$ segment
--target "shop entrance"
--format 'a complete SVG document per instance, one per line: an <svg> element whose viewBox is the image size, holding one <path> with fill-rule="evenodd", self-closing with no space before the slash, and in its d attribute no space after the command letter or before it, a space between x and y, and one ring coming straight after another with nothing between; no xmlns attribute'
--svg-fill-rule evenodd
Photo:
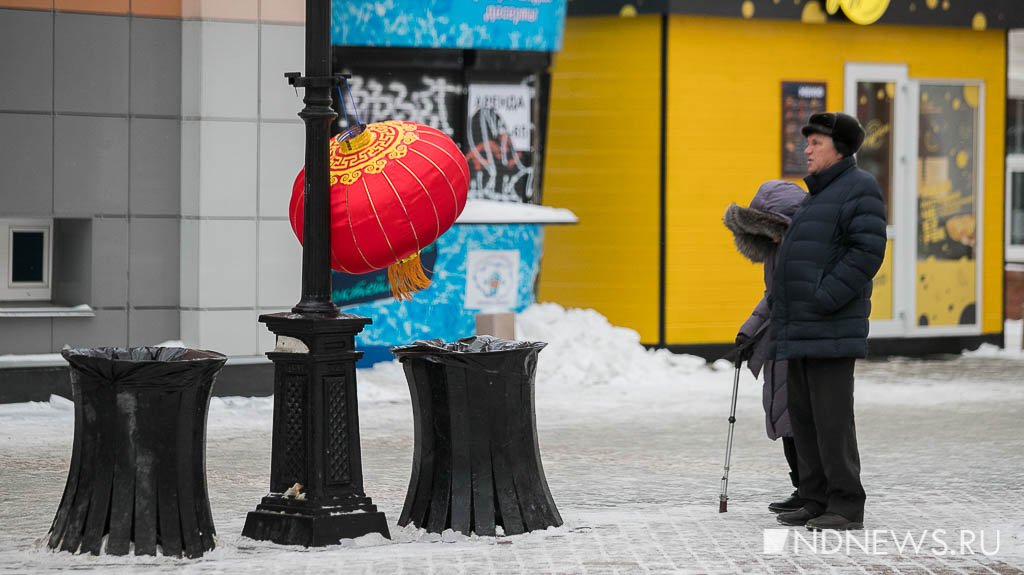
<svg viewBox="0 0 1024 575"><path fill-rule="evenodd" d="M979 81L910 79L905 65L846 64L844 109L859 118L867 133L863 147L857 156L859 165L877 177L886 203L888 221L886 258L874 284L871 334L876 337L969 335L980 334L981 289L981 212L981 134L983 84Z"/></svg>

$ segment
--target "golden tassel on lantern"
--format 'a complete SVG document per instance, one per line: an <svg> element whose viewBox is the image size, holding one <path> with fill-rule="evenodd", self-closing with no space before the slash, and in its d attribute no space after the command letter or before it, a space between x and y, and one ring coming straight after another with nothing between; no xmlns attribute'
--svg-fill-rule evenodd
<svg viewBox="0 0 1024 575"><path fill-rule="evenodd" d="M430 286L431 281L424 273L418 252L414 252L412 255L388 266L388 278L393 297L399 301L412 299L412 294Z"/></svg>

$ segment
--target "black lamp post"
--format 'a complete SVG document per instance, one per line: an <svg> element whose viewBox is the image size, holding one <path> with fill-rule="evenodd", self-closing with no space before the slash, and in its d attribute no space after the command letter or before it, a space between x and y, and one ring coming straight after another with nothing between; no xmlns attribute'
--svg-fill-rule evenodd
<svg viewBox="0 0 1024 575"><path fill-rule="evenodd" d="M330 269L329 128L338 115L331 107L331 91L339 82L331 72L330 29L331 0L306 0L306 74L286 73L290 85L305 88L304 108L299 114L306 124L304 231L301 299L289 313L265 314L259 318L277 337L277 348L266 355L275 363L275 389L270 492L247 517L242 533L246 537L290 545L322 546L374 532L389 537L386 519L363 491L355 371L355 363L363 354L355 351L354 338L371 319L338 312L331 298Z"/></svg>

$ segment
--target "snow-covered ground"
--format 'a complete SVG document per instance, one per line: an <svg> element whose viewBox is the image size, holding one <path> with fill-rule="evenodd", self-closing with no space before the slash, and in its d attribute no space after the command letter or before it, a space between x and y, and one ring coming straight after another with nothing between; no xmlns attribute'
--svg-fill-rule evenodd
<svg viewBox="0 0 1024 575"><path fill-rule="evenodd" d="M634 331L612 326L597 312L535 304L517 317L517 339L548 342L540 357L536 385L537 418L545 471L565 526L525 535L494 538L429 533L395 525L404 499L412 457L411 405L402 368L396 361L357 371L366 491L391 523L392 540L368 537L321 549L290 548L241 538L241 524L268 488L272 406L271 398L213 398L210 406L207 447L208 482L219 546L198 561L159 557L92 557L50 552L39 544L52 520L67 474L74 420L72 403L56 396L47 403L0 404L0 571L29 573L64 570L103 572L433 572L818 572L1017 572L1024 567L1024 374L1020 322L1007 322L1007 349L988 346L944 362L901 359L859 362L856 395L865 485L869 495L866 527L906 533L986 533L988 551L998 536L999 552L936 556L935 552L872 554L859 551L825 554L764 555L765 530L778 527L764 505L789 492L780 446L764 438L759 384L746 371L741 375L728 514L716 513L734 369L725 360L709 365L699 358L643 349Z"/></svg>

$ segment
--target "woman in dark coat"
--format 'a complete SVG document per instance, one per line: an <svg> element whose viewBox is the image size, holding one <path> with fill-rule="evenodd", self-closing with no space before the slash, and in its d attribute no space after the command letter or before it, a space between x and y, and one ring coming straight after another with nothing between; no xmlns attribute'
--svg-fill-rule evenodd
<svg viewBox="0 0 1024 575"><path fill-rule="evenodd" d="M771 179L760 186L749 206L745 208L734 204L729 206L724 217L724 223L733 233L737 250L753 262L764 264L764 295L740 329L737 338L737 343L750 342L754 345L748 361L748 367L755 377L764 369L763 401L766 417L766 429L768 437L773 440L782 438L784 453L790 469L790 478L795 489L798 485L797 458L787 407L787 364L785 360L777 361L769 358L768 325L770 314L770 293L777 249L794 213L807 196L804 190L791 182ZM803 504L795 490L789 498L769 503L769 510L777 513L799 509Z"/></svg>

